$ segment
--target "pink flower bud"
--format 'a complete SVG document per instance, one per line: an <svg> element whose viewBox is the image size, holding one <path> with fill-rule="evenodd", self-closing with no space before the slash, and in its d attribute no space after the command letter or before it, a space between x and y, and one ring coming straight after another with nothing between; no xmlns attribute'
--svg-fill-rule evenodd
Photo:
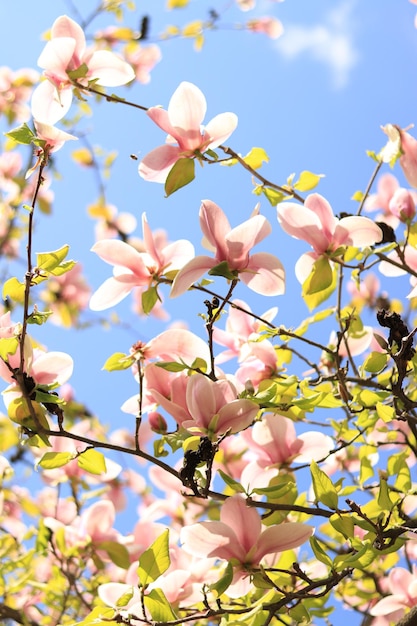
<svg viewBox="0 0 417 626"><path fill-rule="evenodd" d="M158 412L154 411L148 413L148 417L149 423L151 427L152 431L158 434L165 434L167 431L167 423L164 417Z"/></svg>
<svg viewBox="0 0 417 626"><path fill-rule="evenodd" d="M403 130L400 130L401 150L402 154L399 160L405 176L408 182L412 187L417 188L417 140L408 133Z"/></svg>
<svg viewBox="0 0 417 626"><path fill-rule="evenodd" d="M390 212L404 222L412 220L416 213L416 207L412 192L409 191L403 188L398 188L393 195L389 203L389 208Z"/></svg>

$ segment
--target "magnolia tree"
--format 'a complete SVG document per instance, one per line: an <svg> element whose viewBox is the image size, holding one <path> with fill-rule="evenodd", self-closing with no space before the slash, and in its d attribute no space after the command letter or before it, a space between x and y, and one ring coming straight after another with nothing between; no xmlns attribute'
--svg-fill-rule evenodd
<svg viewBox="0 0 417 626"><path fill-rule="evenodd" d="M121 2L105 2L83 23L80 15L57 15L37 63L41 71L0 69L0 113L9 125L0 159L1 254L4 260L3 309L0 319L0 375L4 382L1 428L0 614L2 622L27 626L80 624L171 625L239 624L246 625L332 623L335 606L355 613L363 625L415 624L417 619L417 502L411 473L417 459L417 404L415 334L404 303L394 300L381 285L384 276L410 276L409 312L417 296L417 139L394 122L385 126L384 148L371 154L374 170L364 191L355 195L356 213L339 213L317 189L321 176L306 170L282 183L270 180L259 171L268 154L258 147L243 156L232 142L238 119L236 112L222 112L206 123L207 97L196 84L182 80L163 106L146 106L112 90L150 81L149 73L162 56L158 45L149 41L149 17L143 17L139 31L130 27ZM170 241L164 231L154 231L143 213L141 237L135 236L136 218L121 205L119 211L102 197L89 211L97 221L92 252L110 266L106 280L91 292L80 265L69 259L70 242L46 252L37 249L35 224L46 219L52 200L51 173L57 166L55 152L77 139L76 116L100 107L135 108L141 124L161 128L161 144L136 160L141 181L160 183L160 202L193 182L200 167L243 167L262 201L234 227L214 194L200 203L198 216L207 254L197 254L190 240ZM87 352L89 327L81 328L85 310L103 312L132 296L138 319L151 315L165 321L171 304L191 290L196 297L199 333L171 320L160 334L109 354L104 366L110 380L122 375L135 381L137 392L131 399L117 398L129 426L111 431L104 416L94 416L69 384L74 360L57 345L44 346L36 339L37 327L55 325L84 334ZM280 232L289 247L296 238L304 249L294 268L308 317L295 329L274 322L292 272L283 255L261 250L264 240ZM220 26L222 14L211 10L210 19L167 30L162 38L191 37L200 48L206 31ZM279 37L283 28L275 18L245 19L236 27ZM94 151L84 146L73 153L79 164L100 170ZM91 34L95 19L103 14L118 24ZM254 293L274 305L264 313L252 309ZM254 7L255 0L237 2L243 12ZM118 520L130 509L123 531ZM173 8L188 3L170 0ZM408 181L402 188L396 174Z"/></svg>

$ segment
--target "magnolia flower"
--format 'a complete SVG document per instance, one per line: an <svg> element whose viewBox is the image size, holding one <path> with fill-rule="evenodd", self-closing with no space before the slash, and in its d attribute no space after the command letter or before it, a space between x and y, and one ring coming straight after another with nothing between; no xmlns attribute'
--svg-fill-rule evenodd
<svg viewBox="0 0 417 626"><path fill-rule="evenodd" d="M250 351L250 342L258 340L263 323L257 319L246 313L244 311L251 313L251 309L247 303L238 299L232 300L232 305L237 305L230 307L226 322L225 331L215 326L213 330L213 340L217 343L228 348L220 354L216 356L216 363L219 364L233 358L238 358L239 361L245 359ZM272 322L278 311L278 307L273 307L261 315L262 319L268 322ZM239 306L243 311L235 307Z"/></svg>
<svg viewBox="0 0 417 626"><path fill-rule="evenodd" d="M246 221L232 229L226 216L220 207L210 200L204 200L201 205L200 212L200 225L208 245L215 253L214 258L207 256L197 256L186 264L179 272L174 280L170 296L175 297L182 294L198 279L205 273L221 263L226 262L229 271L238 273L240 279L254 291L263 295L275 296L283 294L285 288L284 269L280 261L273 254L263 253L249 254L253 247L267 236L271 231L271 226L265 217L257 214L252 216Z"/></svg>
<svg viewBox="0 0 417 626"><path fill-rule="evenodd" d="M376 216L375 221L383 221L395 229L399 223L398 217L391 212L390 205L391 199L396 191L400 186L396 177L392 174L388 172L383 174L378 180L376 193L369 195L365 202L365 209L367 212L380 211L380 213Z"/></svg>
<svg viewBox="0 0 417 626"><path fill-rule="evenodd" d="M386 145L380 153L383 161L390 163L399 157L399 163L408 182L412 187L417 188L417 140L405 130L396 125L388 124L381 128L388 135L388 141Z"/></svg>
<svg viewBox="0 0 417 626"><path fill-rule="evenodd" d="M207 107L206 100L202 92L194 84L187 82L182 82L172 96L167 111L159 107L152 107L148 109L147 114L161 129L168 133L166 144L153 150L145 156L139 166L139 174L146 180L164 183L173 165L181 158L194 158L197 153L203 153L208 150L216 148L228 138L237 126L237 116L233 113L223 113L216 116L205 127L201 126Z"/></svg>
<svg viewBox="0 0 417 626"><path fill-rule="evenodd" d="M32 97L32 113L35 118L45 123L53 124L64 116L69 110L72 100L72 82L69 73L78 70L82 73L76 80L85 86L91 80L102 86L116 86L123 85L134 79L135 75L131 66L112 52L104 50L87 50L84 30L74 21L65 15L57 18L51 29L51 38L48 42L38 58L38 65L45 70L44 75L48 80L41 83L35 90Z"/></svg>
<svg viewBox="0 0 417 626"><path fill-rule="evenodd" d="M386 616L391 621L396 623L404 614L406 609L417 605L417 569L414 564L412 573L406 569L401 567L394 567L390 572L387 579L390 594L380 600L370 609L369 613L373 616Z"/></svg>
<svg viewBox="0 0 417 626"><path fill-rule="evenodd" d="M310 244L314 251L302 255L298 261L295 269L297 278L302 284L309 275L314 262L322 255L330 255L338 250L342 246L355 246L360 247L372 245L382 240L382 231L373 221L366 217L350 216L339 219L334 216L331 206L325 198L319 194L315 193L307 197L303 206L292 202L283 202L277 208L277 214L279 223L286 232L295 238L304 240Z"/></svg>
<svg viewBox="0 0 417 626"><path fill-rule="evenodd" d="M290 463L295 459L297 463L306 463L326 457L333 448L333 442L331 438L319 432L311 431L303 433L297 437L294 424L290 419L278 414L264 414L261 421L256 422L250 431L246 431L243 435L251 450L257 454L259 463L265 468L273 465Z"/></svg>
<svg viewBox="0 0 417 626"><path fill-rule="evenodd" d="M408 267L417 272L417 249L408 244L404 248L402 257L399 256L396 250L391 251L386 257L394 262L398 265L393 264L388 261L381 261L378 270L384 275L390 277L395 277L407 274L406 268ZM411 275L410 278L410 282L413 288L410 293L406 297L409 299L417 296L417 280L415 276ZM406 269L399 267L404 264Z"/></svg>
<svg viewBox="0 0 417 626"><path fill-rule="evenodd" d="M37 138L46 142L45 150L51 153L60 149L67 140L77 140L77 137L57 128L54 126L40 121L34 118L34 124Z"/></svg>
<svg viewBox="0 0 417 626"><path fill-rule="evenodd" d="M151 79L150 73L156 64L160 62L162 55L159 46L152 44L153 45L143 46L137 45L133 47L128 46L125 53L127 61L132 65L137 79L140 83L145 84L149 83Z"/></svg>
<svg viewBox="0 0 417 626"><path fill-rule="evenodd" d="M272 17L265 16L259 18L248 21L247 27L250 31L258 33L262 33L266 35L272 39L277 39L283 34L284 30L283 26L281 21L277 19Z"/></svg>
<svg viewBox="0 0 417 626"><path fill-rule="evenodd" d="M259 405L247 399L237 399L237 392L234 386L230 381L223 379L214 381L201 374L196 374L188 379L186 394L187 409L193 419L182 421L182 427L194 433L220 436L227 432L231 434L239 432L248 427L254 420L259 410Z"/></svg>
<svg viewBox="0 0 417 626"><path fill-rule="evenodd" d="M404 188L398 188L393 195L389 204L390 211L403 222L410 222L414 217L416 213L415 191L414 193Z"/></svg>
<svg viewBox="0 0 417 626"><path fill-rule="evenodd" d="M120 240L100 240L90 249L108 263L114 266L113 276L105 281L93 295L90 301L90 309L98 311L114 306L126 297L135 287L142 286L150 287L156 279L167 271L178 270L194 255L194 247L189 241L181 240L159 247L156 242L147 222L145 212L142 217L142 221L145 252L139 252L132 246Z"/></svg>
<svg viewBox="0 0 417 626"><path fill-rule="evenodd" d="M250 584L248 573L252 569L256 569L267 555L273 555L272 560L276 561L280 552L298 547L308 539L313 533L313 528L302 523L290 522L276 525L263 529L260 516L255 508L246 506L245 500L239 493L226 500L220 510L220 521L207 521L184 527L180 534L180 539L186 552L202 557L215 557L228 561L237 566L234 576L232 585L227 589L227 594L232 597L239 597L249 592Z"/></svg>

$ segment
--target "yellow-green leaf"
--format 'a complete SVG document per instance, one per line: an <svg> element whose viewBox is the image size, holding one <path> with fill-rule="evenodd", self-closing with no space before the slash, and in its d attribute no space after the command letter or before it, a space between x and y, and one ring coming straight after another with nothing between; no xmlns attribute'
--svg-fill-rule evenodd
<svg viewBox="0 0 417 626"><path fill-rule="evenodd" d="M332 482L325 472L320 469L315 461L311 461L310 468L313 484L313 489L317 500L332 509L338 509L338 494Z"/></svg>
<svg viewBox="0 0 417 626"><path fill-rule="evenodd" d="M167 197L171 195L176 191L194 180L195 176L195 166L194 159L186 158L180 158L171 169L165 183L165 193Z"/></svg>
<svg viewBox="0 0 417 626"><path fill-rule="evenodd" d="M59 249L54 251L42 253L37 253L37 259L36 264L38 268L47 272L50 272L62 263L62 262L66 257L68 253L69 249L69 245L64 245Z"/></svg>
<svg viewBox="0 0 417 626"><path fill-rule="evenodd" d="M309 191L313 189L317 186L321 178L325 175L319 174L321 175L315 174L309 171L302 171L299 178L293 186L299 191L304 192Z"/></svg>
<svg viewBox="0 0 417 626"><path fill-rule="evenodd" d="M377 351L372 351L365 360L363 367L364 370L371 373L377 373L383 370L387 363L388 355Z"/></svg>
<svg viewBox="0 0 417 626"><path fill-rule="evenodd" d="M40 466L45 469L53 469L61 467L67 464L71 460L73 459L73 453L69 452L46 452L42 457L38 464Z"/></svg>
<svg viewBox="0 0 417 626"><path fill-rule="evenodd" d="M167 570L170 565L169 546L169 531L167 528L139 558L139 566L137 571L140 583L143 588L153 582Z"/></svg>
<svg viewBox="0 0 417 626"><path fill-rule="evenodd" d="M382 404L381 402L377 402L376 405L376 410L378 417L387 423L393 421L391 420L395 419L396 413L394 407Z"/></svg>
<svg viewBox="0 0 417 626"><path fill-rule="evenodd" d="M108 358L103 366L103 370L111 371L122 370L127 369L133 365L135 359L132 355L128 355L124 353L117 352L112 355Z"/></svg>
<svg viewBox="0 0 417 626"><path fill-rule="evenodd" d="M161 589L157 588L152 590L144 596L144 602L145 606L149 611L153 621L162 624L177 620L178 618L174 612L170 603Z"/></svg>
<svg viewBox="0 0 417 626"><path fill-rule="evenodd" d="M77 459L78 466L85 471L97 475L105 473L107 471L106 466L104 455L100 452L92 448L88 448L83 452L80 455Z"/></svg>
<svg viewBox="0 0 417 626"><path fill-rule="evenodd" d="M25 285L19 281L16 277L12 277L4 283L2 293L3 299L9 298L9 299L18 304L24 304L25 289Z"/></svg>

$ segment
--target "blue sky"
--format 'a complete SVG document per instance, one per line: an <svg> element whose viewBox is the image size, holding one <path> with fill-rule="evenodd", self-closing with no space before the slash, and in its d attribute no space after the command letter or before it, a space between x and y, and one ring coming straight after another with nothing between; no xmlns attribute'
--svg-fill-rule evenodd
<svg viewBox="0 0 417 626"><path fill-rule="evenodd" d="M379 150L385 142L380 126L389 122L404 127L417 122L417 31L413 23L417 7L404 0L286 0L282 4L261 0L254 11L245 14L225 0L209 2L193 0L185 10L167 11L162 1L139 1L137 12L128 14L128 23L136 28L142 15L151 14L151 40L155 40L167 24L183 25L194 19L206 17L210 8L220 11L230 5L219 24L231 25L266 13L281 19L286 33L278 40L221 26L216 32L208 32L203 50L196 54L190 40L177 39L160 43L163 59L153 72L151 83L114 91L145 106L167 105L172 93L183 79L194 83L205 93L208 104L207 120L224 111L233 111L239 116L239 126L227 144L244 155L255 145L264 148L271 159L261 172L276 183L284 183L289 174L307 169L325 175L317 190L329 199L336 213L354 211L357 205L349 199L357 189L364 190L375 165L366 155L366 150ZM113 176L107 183L106 196L109 202L139 218L145 210L152 228L166 228L171 240L188 237L201 253L198 214L201 199L208 198L223 207L233 226L248 218L256 202L250 175L238 168L198 167L196 182L165 200L162 186L143 181L137 174L137 164L129 155L142 156L165 140L162 132L141 112L118 105L95 103L93 117L81 120L74 133L87 134L90 143L118 153ZM136 391L136 383L128 373L109 373L100 371L105 359L115 351L126 352L136 339L148 339L165 328L159 321L137 319L132 313L128 299L115 310L128 329L103 330L98 327L76 334L50 327L37 329L36 336L51 349L71 352L76 362L72 380L77 396L107 423L129 426L130 417L120 413L121 403ZM53 217L38 220L34 243L36 251L54 250L67 242L71 247L70 256L81 262L93 289L110 275L110 268L88 251L94 242L93 222L86 217L86 207L98 197L93 174L74 165L69 156L75 145L67 145L57 154L56 163L63 176L53 183L55 198ZM0 4L2 36L0 43L0 65L34 67L44 43L39 36L51 26L55 18L65 13L74 17L70 3L63 0L20 1ZM266 242L266 249L280 257L287 270L287 295L276 300L255 297L242 288L237 294L260 314L274 304L280 307L278 322L293 327L308 314L292 269L295 261L308 247L287 237L278 227L275 210L263 199L261 209L271 222L274 231ZM195 332L204 332L198 314L204 310L200 297L193 293L167 304L173 319L185 319ZM88 0L76 0L72 2L85 17L98 3ZM408 280L395 285L395 297L404 298L409 289ZM112 23L110 17L93 22L87 32ZM85 317L94 324L98 316L90 312ZM394 174L405 184L398 168Z"/></svg>

